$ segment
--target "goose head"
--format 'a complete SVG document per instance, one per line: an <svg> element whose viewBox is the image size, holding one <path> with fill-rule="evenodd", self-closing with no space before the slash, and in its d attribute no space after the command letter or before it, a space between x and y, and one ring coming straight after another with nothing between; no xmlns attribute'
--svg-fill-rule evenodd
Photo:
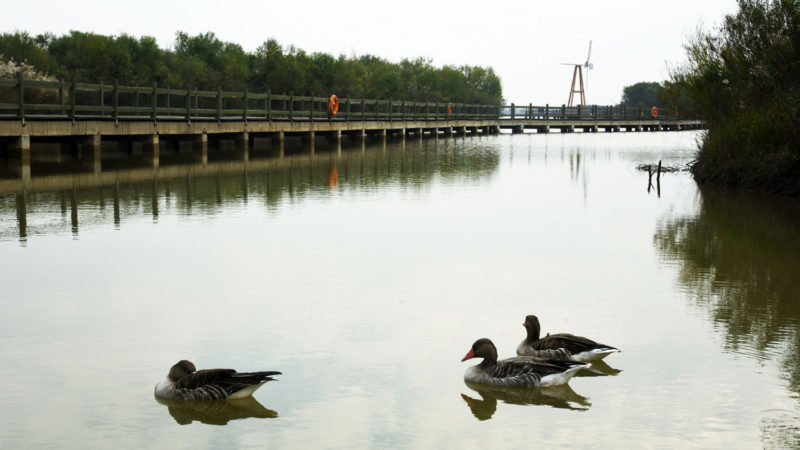
<svg viewBox="0 0 800 450"><path fill-rule="evenodd" d="M527 341L532 342L538 340L540 336L540 332L541 328L537 316L533 315L527 315L525 321L523 324L527 331Z"/></svg>
<svg viewBox="0 0 800 450"><path fill-rule="evenodd" d="M168 377L169 380L175 382L187 375L188 375L196 371L195 365L191 362L187 360L182 360L177 363L173 365L169 372Z"/></svg>
<svg viewBox="0 0 800 450"><path fill-rule="evenodd" d="M486 338L482 338L474 342L470 351L462 358L461 362L474 358L483 358L481 365L494 365L497 361L497 351L492 341Z"/></svg>

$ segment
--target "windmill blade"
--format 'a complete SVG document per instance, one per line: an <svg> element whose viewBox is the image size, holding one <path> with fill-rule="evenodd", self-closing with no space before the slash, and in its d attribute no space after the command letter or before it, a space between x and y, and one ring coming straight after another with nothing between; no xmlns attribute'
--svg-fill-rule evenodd
<svg viewBox="0 0 800 450"><path fill-rule="evenodd" d="M588 67L591 56L592 44L592 40L590 40L589 43L588 53L586 62L583 65Z"/></svg>

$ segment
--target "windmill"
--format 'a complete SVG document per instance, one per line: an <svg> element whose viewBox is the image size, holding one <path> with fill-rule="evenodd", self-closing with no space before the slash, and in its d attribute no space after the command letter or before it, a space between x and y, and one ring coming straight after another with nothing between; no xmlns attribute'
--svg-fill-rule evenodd
<svg viewBox="0 0 800 450"><path fill-rule="evenodd" d="M574 67L572 80L568 103L568 106L573 106L574 94L579 93L580 95L580 100L579 105L586 105L585 95L585 91L582 68L585 68L587 72L586 84L588 85L588 80L589 72L593 67L593 63L590 62L592 45L592 41L590 39L587 59L583 64L579 63L562 63L562 65L568 65ZM576 90L576 81L580 84Z"/></svg>

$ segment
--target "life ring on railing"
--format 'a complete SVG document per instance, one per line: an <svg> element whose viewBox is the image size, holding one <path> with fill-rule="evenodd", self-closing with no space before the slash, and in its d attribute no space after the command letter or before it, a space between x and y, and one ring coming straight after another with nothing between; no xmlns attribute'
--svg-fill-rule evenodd
<svg viewBox="0 0 800 450"><path fill-rule="evenodd" d="M447 112L448 114L452 114L452 109L450 105L448 105L447 108Z"/></svg>
<svg viewBox="0 0 800 450"><path fill-rule="evenodd" d="M337 96L335 95L331 95L328 106L329 107L329 111L331 115L336 116L337 113L339 108L339 101Z"/></svg>
<svg viewBox="0 0 800 450"><path fill-rule="evenodd" d="M654 105L651 109L651 114L652 118L657 118L658 114L658 108L655 106Z"/></svg>

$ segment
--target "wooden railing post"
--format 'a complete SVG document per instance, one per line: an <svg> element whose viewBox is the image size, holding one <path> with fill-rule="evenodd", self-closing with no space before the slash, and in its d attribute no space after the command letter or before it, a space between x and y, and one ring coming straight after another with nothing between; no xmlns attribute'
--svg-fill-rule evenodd
<svg viewBox="0 0 800 450"><path fill-rule="evenodd" d="M66 115L66 108L64 94L64 84L63 80L59 80L59 104L61 107L62 111L62 115Z"/></svg>
<svg viewBox="0 0 800 450"><path fill-rule="evenodd" d="M271 97L271 89L268 89L266 96L265 102L266 118L269 121L271 121L271 104L272 106Z"/></svg>
<svg viewBox="0 0 800 450"><path fill-rule="evenodd" d="M346 115L345 119L349 122L350 121L351 111L351 102L349 96L346 100Z"/></svg>
<svg viewBox="0 0 800 450"><path fill-rule="evenodd" d="M100 87L99 91L100 95L100 115L104 117L104 85L102 81L100 83Z"/></svg>
<svg viewBox="0 0 800 450"><path fill-rule="evenodd" d="M561 112L561 118L562 120L566 120L566 107L563 103L562 105Z"/></svg>
<svg viewBox="0 0 800 450"><path fill-rule="evenodd" d="M515 116L515 104L513 103L511 103L511 107L510 118L512 120L514 120Z"/></svg>
<svg viewBox="0 0 800 450"><path fill-rule="evenodd" d="M294 102L294 98L293 93L290 93L289 98L289 120L293 122Z"/></svg>
<svg viewBox="0 0 800 450"><path fill-rule="evenodd" d="M24 79L22 71L18 71L17 74L18 96L18 106L19 116L24 122L25 115L24 92Z"/></svg>
<svg viewBox="0 0 800 450"><path fill-rule="evenodd" d="M243 115L242 117L245 122L247 121L248 111L248 91L246 86L245 89L243 96L243 103L244 101L243 110Z"/></svg>
<svg viewBox="0 0 800 450"><path fill-rule="evenodd" d="M545 120L549 120L549 102L545 107Z"/></svg>
<svg viewBox="0 0 800 450"><path fill-rule="evenodd" d="M310 110L309 115L310 121L313 125L314 119L314 106L315 102L314 99L314 95L315 94L311 93L310 98L311 98L310 103Z"/></svg>
<svg viewBox="0 0 800 450"><path fill-rule="evenodd" d="M113 116L115 123L118 123L119 117L119 110L118 112L119 104L118 92L119 90L119 83L117 78L114 82L113 99Z"/></svg>
<svg viewBox="0 0 800 450"><path fill-rule="evenodd" d="M217 101L217 105L216 118L218 122L221 121L222 115L222 91L221 86L218 86Z"/></svg>
<svg viewBox="0 0 800 450"><path fill-rule="evenodd" d="M151 115L154 122L157 118L157 83L155 80L153 84L152 97L152 110Z"/></svg>
<svg viewBox="0 0 800 450"><path fill-rule="evenodd" d="M185 120L188 122L192 121L191 120L191 87L187 86L186 92L185 103Z"/></svg>
<svg viewBox="0 0 800 450"><path fill-rule="evenodd" d="M170 112L171 104L170 100L171 92L170 87L171 86L167 85L166 102L166 110L167 108L166 114L167 116L171 115L171 110Z"/></svg>
<svg viewBox="0 0 800 450"><path fill-rule="evenodd" d="M70 116L73 121L75 120L76 112L75 114L76 104L76 82L73 74L70 89Z"/></svg>

